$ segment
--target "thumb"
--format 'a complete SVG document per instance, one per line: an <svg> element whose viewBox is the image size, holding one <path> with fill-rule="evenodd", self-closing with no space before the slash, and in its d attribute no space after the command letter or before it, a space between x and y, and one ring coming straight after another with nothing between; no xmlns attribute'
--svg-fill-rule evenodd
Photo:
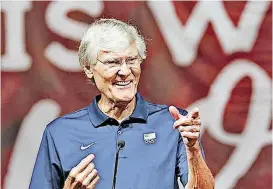
<svg viewBox="0 0 273 189"><path fill-rule="evenodd" d="M170 106L169 109L169 111L172 116L175 120L177 120L183 116L179 113L179 112L177 108L173 106Z"/></svg>
<svg viewBox="0 0 273 189"><path fill-rule="evenodd" d="M189 111L188 117L191 118L195 119L200 117L199 112L199 108L195 107L190 113Z"/></svg>

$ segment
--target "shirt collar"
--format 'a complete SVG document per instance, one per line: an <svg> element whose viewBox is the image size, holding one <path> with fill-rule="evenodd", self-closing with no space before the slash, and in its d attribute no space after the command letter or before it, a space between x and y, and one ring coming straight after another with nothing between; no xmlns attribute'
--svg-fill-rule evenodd
<svg viewBox="0 0 273 189"><path fill-rule="evenodd" d="M102 95L99 95L95 97L92 103L88 108L88 110L89 118L94 127L98 127L104 125L103 123L108 123L108 121L113 124L116 125L118 122L112 118L106 115L99 109L98 104L97 104L101 96ZM148 114L148 107L147 103L139 93L137 93L136 96L136 106L132 114L127 120L130 120L130 122L147 122Z"/></svg>

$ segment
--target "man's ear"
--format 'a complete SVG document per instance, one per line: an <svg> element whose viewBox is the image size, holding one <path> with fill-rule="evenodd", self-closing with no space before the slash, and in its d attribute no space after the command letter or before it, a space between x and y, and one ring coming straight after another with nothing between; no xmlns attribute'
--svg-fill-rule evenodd
<svg viewBox="0 0 273 189"><path fill-rule="evenodd" d="M93 77L93 68L92 70L91 66L84 66L84 68L83 69L86 75L89 79L92 79Z"/></svg>

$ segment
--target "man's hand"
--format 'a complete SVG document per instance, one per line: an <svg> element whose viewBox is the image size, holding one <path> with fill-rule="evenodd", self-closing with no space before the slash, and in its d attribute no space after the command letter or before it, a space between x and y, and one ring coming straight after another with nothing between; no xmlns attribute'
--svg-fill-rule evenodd
<svg viewBox="0 0 273 189"><path fill-rule="evenodd" d="M198 138L200 134L200 129L201 123L199 115L199 109L197 108L196 107L193 111L189 112L187 116L184 116L179 113L178 109L173 106L169 106L169 111L172 116L175 120L173 127L174 129L178 129L183 139L184 144L189 147L193 147L196 144L198 144Z"/></svg>
<svg viewBox="0 0 273 189"><path fill-rule="evenodd" d="M75 167L71 170L64 184L64 189L94 189L99 180L99 176L94 164L92 161L95 157L93 154L91 154L86 157L87 158L82 159L80 163Z"/></svg>
<svg viewBox="0 0 273 189"><path fill-rule="evenodd" d="M169 111L172 116L175 120L173 127L174 129L178 129L180 133L186 148L189 174L188 172L188 182L185 188L188 189L196 188L201 189L213 189L215 184L214 183L214 179L212 174L202 157L201 150L199 146L198 140L200 133L200 129L201 123L199 115L199 109L195 108L193 111L189 112L187 116L184 116L179 113L178 109L173 106L170 106Z"/></svg>

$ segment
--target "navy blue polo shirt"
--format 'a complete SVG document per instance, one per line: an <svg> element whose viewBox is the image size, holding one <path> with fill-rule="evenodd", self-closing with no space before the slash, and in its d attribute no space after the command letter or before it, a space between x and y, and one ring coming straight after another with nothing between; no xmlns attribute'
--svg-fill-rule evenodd
<svg viewBox="0 0 273 189"><path fill-rule="evenodd" d="M51 188L58 189L64 187L64 182L72 168L76 166L81 160L91 153L95 154L94 163L100 177L96 189L110 189L112 185L116 151L117 153L117 143L121 140L125 141L125 147L119 152L119 160L117 172L116 189L171 189L178 188L177 177L180 177L182 184L186 186L188 174L188 167L185 146L178 131L173 129L174 120L170 114L167 106L163 105L153 104L146 101L137 93L137 100L136 107L131 116L120 123L116 120L105 115L98 107L97 103L100 97L99 95L94 99L93 103L86 107L70 114L58 118L50 123L45 129L33 172L30 185L30 189ZM183 116L187 114L187 110L178 109Z"/></svg>

